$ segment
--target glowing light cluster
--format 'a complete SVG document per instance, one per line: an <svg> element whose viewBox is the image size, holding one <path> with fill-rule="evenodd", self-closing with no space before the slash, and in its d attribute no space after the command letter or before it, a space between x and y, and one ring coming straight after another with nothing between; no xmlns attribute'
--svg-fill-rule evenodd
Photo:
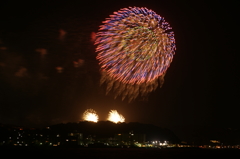
<svg viewBox="0 0 240 159"><path fill-rule="evenodd" d="M124 122L125 122L125 118L115 110L111 110L109 113L108 117L107 121L108 120L115 123Z"/></svg>
<svg viewBox="0 0 240 159"><path fill-rule="evenodd" d="M146 8L132 7L128 8L124 8L110 16L111 17L102 22L105 24L100 27L95 43L98 45L96 50L98 54L97 58L102 69L106 71L108 75L124 83L138 84L152 81L163 74L167 69L169 67L175 53L175 42L174 35L169 24L164 19L164 18L158 15L153 11Z"/></svg>
<svg viewBox="0 0 240 159"><path fill-rule="evenodd" d="M97 58L101 67L101 71L102 75L100 83L107 83L107 94L111 90L115 91L116 96L122 96L122 100L127 96L130 101L134 99L139 95L145 96L150 92L156 89L158 85L158 79L161 87L163 79L167 69L172 61L176 48L175 44L174 33L168 22L165 21L164 18L157 14L153 11L146 8L132 7L128 8L124 8L116 12L104 21L96 35L95 45L97 45L96 50L98 53Z"/></svg>
<svg viewBox="0 0 240 159"><path fill-rule="evenodd" d="M91 109L87 109L83 114L83 120L85 121L98 122L99 117L98 116L95 110Z"/></svg>

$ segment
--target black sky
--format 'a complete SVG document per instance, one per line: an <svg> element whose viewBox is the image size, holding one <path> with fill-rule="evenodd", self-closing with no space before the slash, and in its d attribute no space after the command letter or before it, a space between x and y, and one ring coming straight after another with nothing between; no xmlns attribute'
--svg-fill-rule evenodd
<svg viewBox="0 0 240 159"><path fill-rule="evenodd" d="M239 65L238 36L239 32L237 10L239 6L236 0L222 2L216 1L177 1L171 0L167 1L155 0L137 1L131 0L126 2L105 0L97 2L90 1L67 1L63 2L53 1L43 1L27 3L19 1L5 2L0 5L0 37L1 41L0 60L0 122L5 124L28 125L34 126L79 121L81 116L85 109L91 108L97 111L101 120L105 120L109 110L116 109L125 116L127 122L134 121L155 124L173 130L181 139L186 140L200 127L207 131L207 127L239 128L238 123L239 89ZM102 21L115 11L128 6L148 7L166 19L174 29L177 49L172 63L166 74L163 87L150 94L148 102L136 101L130 104L119 99L115 100L110 96L106 96L103 87L99 87L99 68L95 56L94 47L90 41L90 32L96 32ZM35 51L38 47L47 49L47 54L42 57ZM65 39L61 41L59 37L59 28L67 32ZM73 62L82 59L85 63L80 67L74 67ZM57 72L56 67L63 67L62 73Z"/></svg>

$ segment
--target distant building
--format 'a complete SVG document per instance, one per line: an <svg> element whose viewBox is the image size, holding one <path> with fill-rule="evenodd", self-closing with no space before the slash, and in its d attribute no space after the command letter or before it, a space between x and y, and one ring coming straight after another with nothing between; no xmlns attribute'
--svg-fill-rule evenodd
<svg viewBox="0 0 240 159"><path fill-rule="evenodd" d="M146 135L144 134L135 134L132 132L128 133L123 133L115 134L114 137L115 141L114 142L120 145L133 145L135 143L140 143L144 144L146 141Z"/></svg>

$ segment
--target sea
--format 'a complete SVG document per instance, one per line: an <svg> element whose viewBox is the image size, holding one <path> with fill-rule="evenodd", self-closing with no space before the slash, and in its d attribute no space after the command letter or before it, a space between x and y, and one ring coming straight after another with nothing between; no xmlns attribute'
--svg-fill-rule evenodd
<svg viewBox="0 0 240 159"><path fill-rule="evenodd" d="M234 158L239 159L240 157L240 149L211 149L189 148L166 148L162 149L156 148L55 148L51 147L51 148L27 147L0 147L0 151L1 157L8 158L49 158L53 159L64 158L69 159L67 158L90 159L204 159L208 159L213 158L211 159L223 158L230 159Z"/></svg>

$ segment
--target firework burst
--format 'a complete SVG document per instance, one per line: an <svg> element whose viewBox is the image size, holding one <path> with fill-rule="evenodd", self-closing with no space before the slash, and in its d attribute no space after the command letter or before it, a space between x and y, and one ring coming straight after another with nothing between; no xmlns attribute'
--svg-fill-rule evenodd
<svg viewBox="0 0 240 159"><path fill-rule="evenodd" d="M109 113L108 117L107 121L108 120L115 123L125 122L125 118L115 110L111 110Z"/></svg>
<svg viewBox="0 0 240 159"><path fill-rule="evenodd" d="M92 109L87 109L83 114L83 120L85 121L98 122L98 118L99 118L96 112L97 111L95 111Z"/></svg>
<svg viewBox="0 0 240 159"><path fill-rule="evenodd" d="M157 14L153 11L146 8L130 7L119 10L112 15L103 22L96 36L95 46L97 44L96 52L98 52L97 58L101 67L102 76L101 83L107 82L107 94L113 87L115 85L114 89L117 95L121 95L123 100L127 95L131 101L140 94L144 96L150 92L156 89L156 86L159 85L159 78L161 82L164 76L167 69L172 61L176 49L174 35L173 31L168 22L165 21L164 18Z"/></svg>

